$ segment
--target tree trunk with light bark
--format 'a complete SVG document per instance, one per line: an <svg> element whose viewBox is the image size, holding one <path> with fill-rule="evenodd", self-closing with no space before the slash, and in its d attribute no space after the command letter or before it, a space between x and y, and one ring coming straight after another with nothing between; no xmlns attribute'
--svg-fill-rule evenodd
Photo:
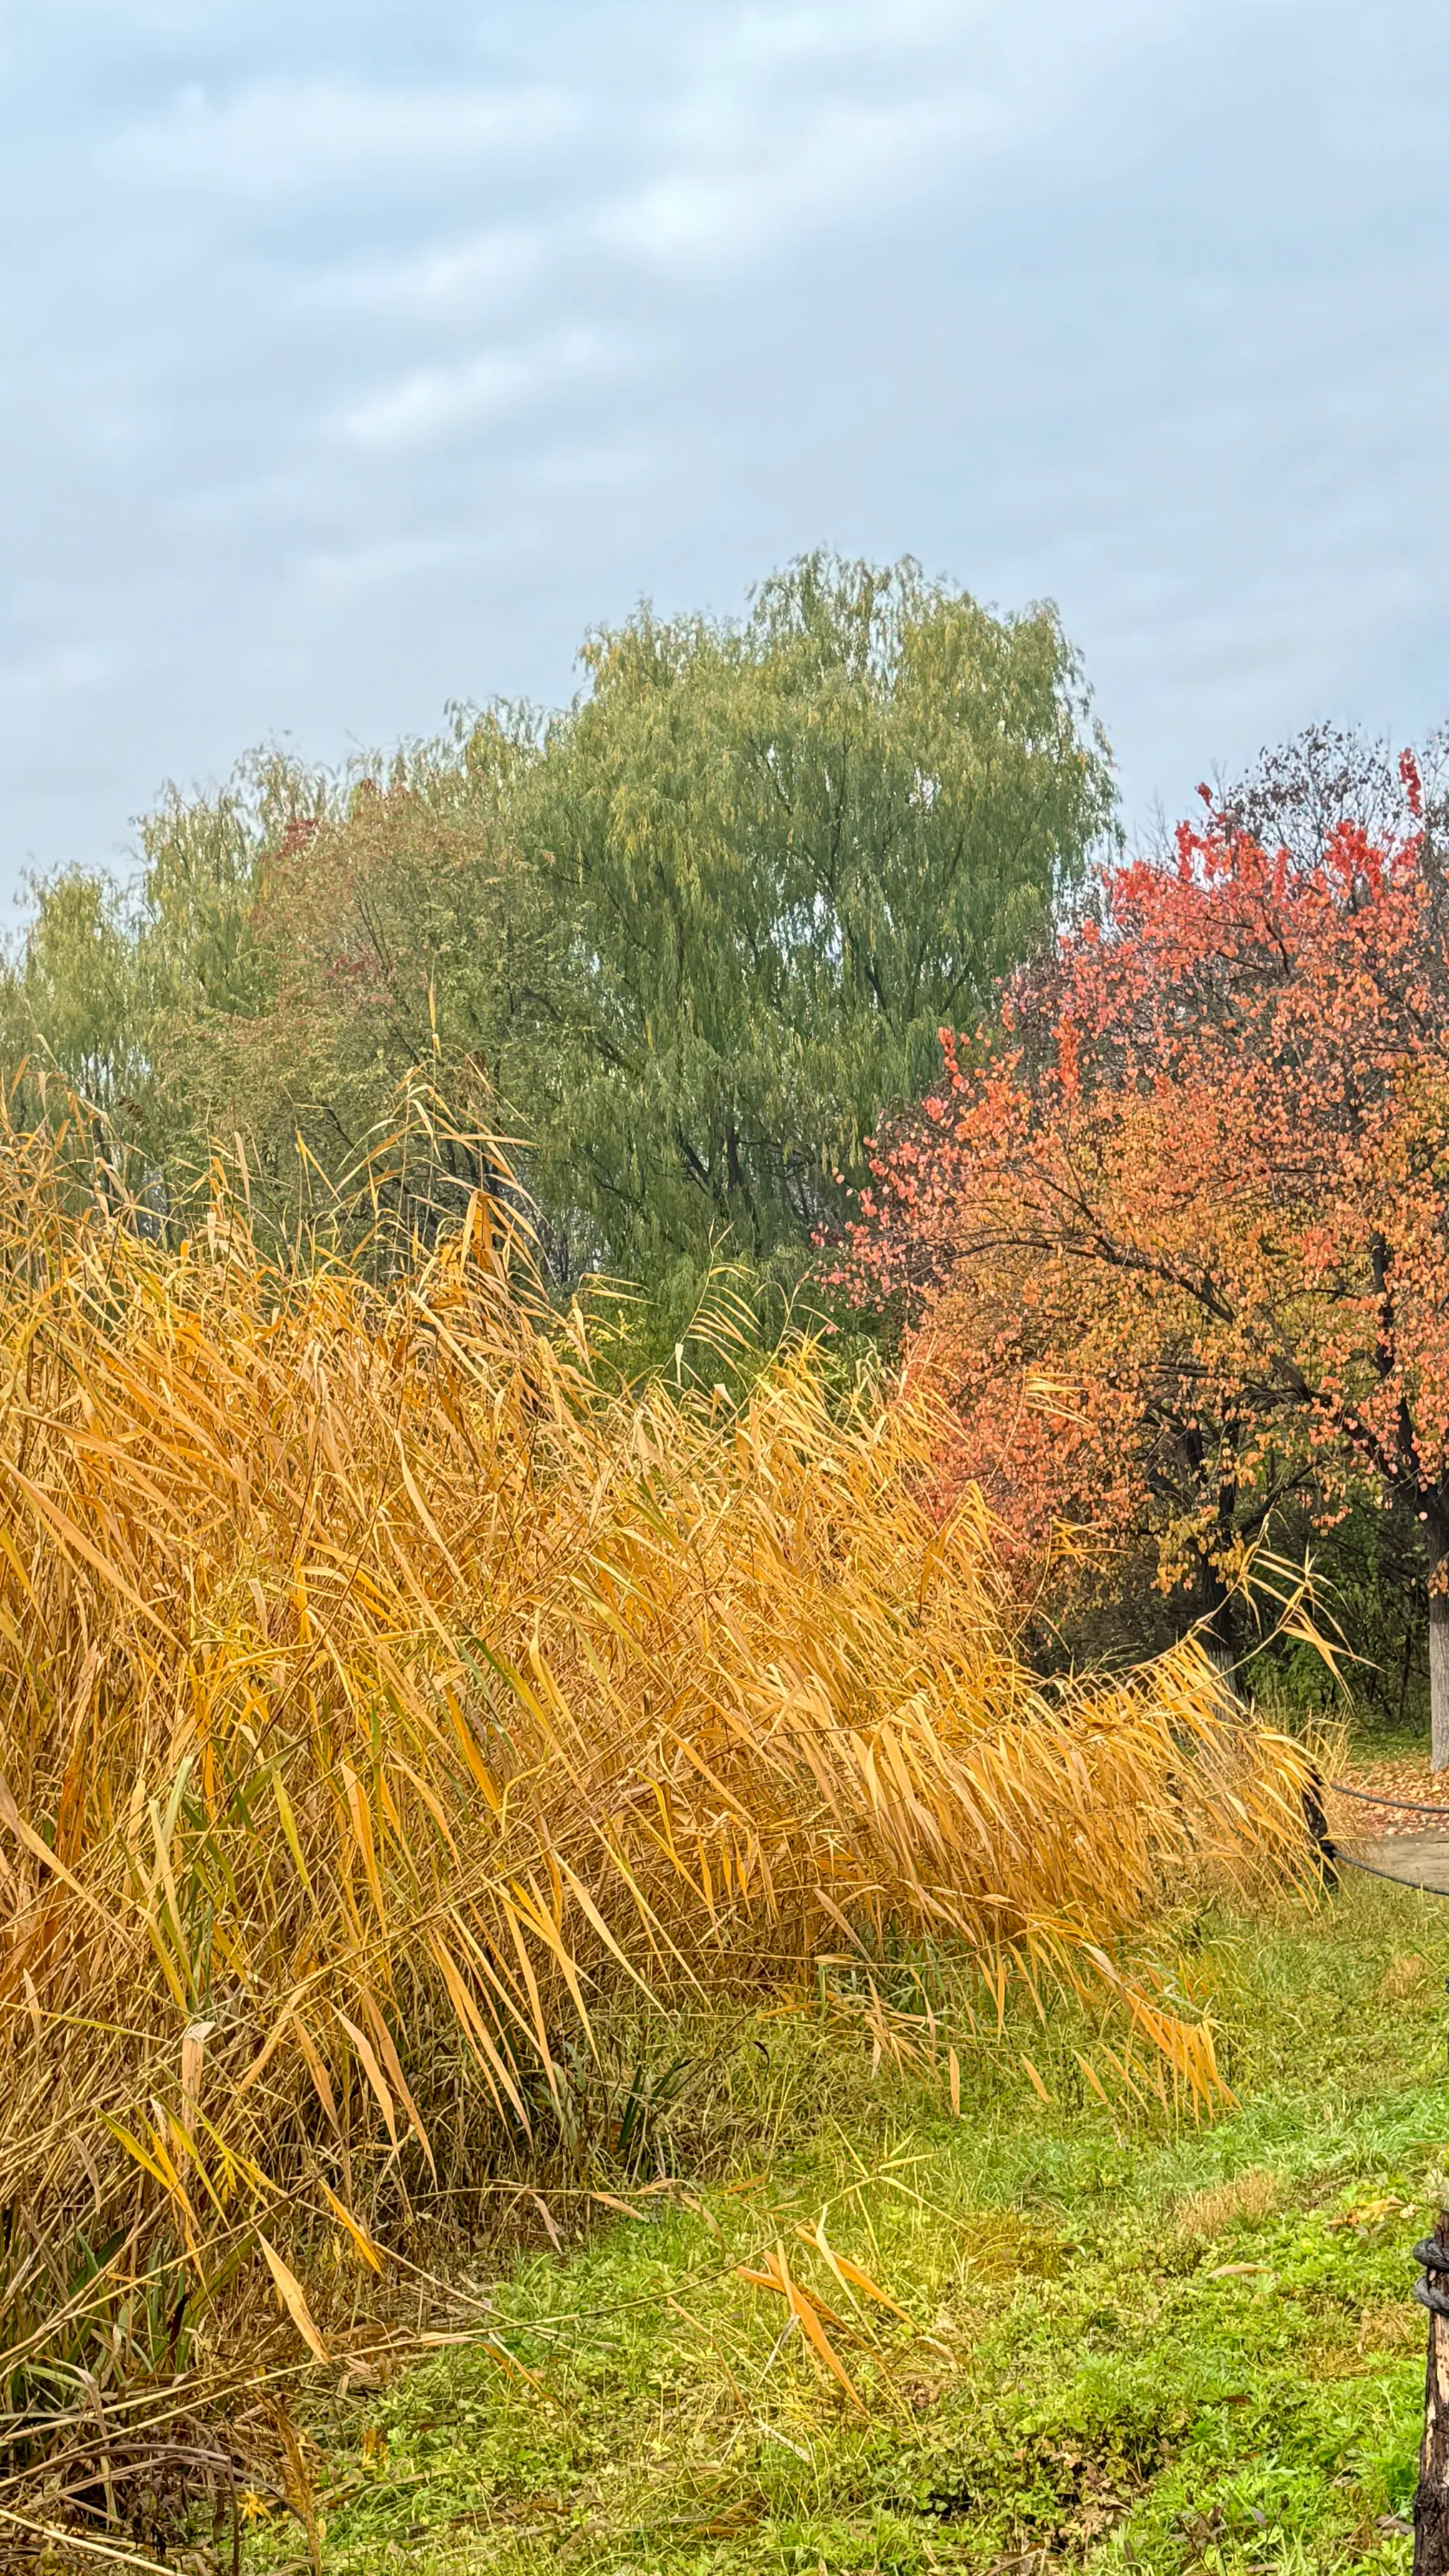
<svg viewBox="0 0 1449 2576"><path fill-rule="evenodd" d="M1219 1675L1226 1695L1235 1700L1242 1696L1238 1677L1239 1649L1235 1602L1214 1561L1206 1556L1200 1561L1198 1580L1200 1611L1200 1635L1205 1652Z"/></svg>
<svg viewBox="0 0 1449 2576"><path fill-rule="evenodd" d="M1431 1766L1436 1772L1449 1768L1449 1588L1435 1588L1432 1576L1429 1600L1428 1647L1431 1729Z"/></svg>

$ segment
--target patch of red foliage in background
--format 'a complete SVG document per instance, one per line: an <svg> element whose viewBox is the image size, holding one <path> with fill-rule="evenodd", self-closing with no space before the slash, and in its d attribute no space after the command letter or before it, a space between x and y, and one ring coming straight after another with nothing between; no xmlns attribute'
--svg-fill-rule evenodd
<svg viewBox="0 0 1449 2576"><path fill-rule="evenodd" d="M1197 1569L1230 1581L1247 1548L1290 1496L1327 1521L1358 1494L1415 1516L1433 1568L1449 1546L1449 912L1412 759L1404 755L1405 831L1378 844L1346 816L1309 861L1267 847L1214 813L1200 829L1183 824L1169 853L1124 862L1103 876L1096 909L1007 990L999 1028L942 1035L943 1079L921 1110L875 1142L869 1187L833 1275L860 1299L904 1301L910 1365L942 1375L960 1428L942 1490L978 1478L1022 1550L1039 1555L1067 1525L1115 1536L1154 1531L1165 1582Z"/></svg>

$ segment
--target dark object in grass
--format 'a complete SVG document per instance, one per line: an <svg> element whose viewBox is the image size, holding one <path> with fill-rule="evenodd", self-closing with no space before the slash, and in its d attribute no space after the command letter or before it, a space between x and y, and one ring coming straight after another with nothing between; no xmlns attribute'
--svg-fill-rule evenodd
<svg viewBox="0 0 1449 2576"><path fill-rule="evenodd" d="M1322 1797L1323 1780L1316 1765L1310 1769L1308 1780L1300 1793L1305 1830L1315 1852L1323 1887L1328 1891L1334 1891L1339 1883L1335 1847L1328 1833L1327 1819Z"/></svg>
<svg viewBox="0 0 1449 2576"><path fill-rule="evenodd" d="M1413 2508L1414 2547L1413 2576L1449 2576L1449 2298L1439 2281L1449 2273L1449 2209L1441 2209L1434 2233L1413 2250L1429 2277L1415 2284L1415 2295L1429 2312L1424 2421L1419 2477Z"/></svg>

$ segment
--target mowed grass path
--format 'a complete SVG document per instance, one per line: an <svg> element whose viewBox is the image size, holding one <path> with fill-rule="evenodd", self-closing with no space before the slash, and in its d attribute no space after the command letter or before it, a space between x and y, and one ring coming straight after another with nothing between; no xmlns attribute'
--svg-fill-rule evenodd
<svg viewBox="0 0 1449 2576"><path fill-rule="evenodd" d="M960 2111L952 2113L949 2075L905 2079L801 2015L694 2042L735 2104L733 2139L708 2181L708 2123L661 2142L669 2187L616 2186L634 2209L577 2250L529 2252L464 2284L507 2362L459 2344L382 2390L326 2400L312 2418L323 2568L342 2571L608 2571L610 2576L1056 2567L1312 2571L1405 2569L1424 2363L1410 2252L1449 2156L1444 2024L1449 1904L1353 1879L1320 1910L1179 1924L1186 1985L1217 2012L1237 2108L1209 2123L1104 2108L1079 2070L1083 2031L1019 2029L984 2056L960 2050ZM861 2404L855 2406L788 2308L783 2290L742 2280L782 2256ZM251 2527L247 2562L256 2569L308 2564L299 2523L276 2508ZM1051 2099L1041 2101L1019 2063L1025 2047ZM904 2318L868 2294L847 2263L898 2303Z"/></svg>

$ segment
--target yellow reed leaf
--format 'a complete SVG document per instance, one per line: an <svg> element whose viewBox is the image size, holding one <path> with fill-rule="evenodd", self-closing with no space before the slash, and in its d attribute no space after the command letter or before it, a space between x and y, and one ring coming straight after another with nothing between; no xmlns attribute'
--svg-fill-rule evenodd
<svg viewBox="0 0 1449 2576"><path fill-rule="evenodd" d="M410 1468L401 1434L395 1435L396 1452L405 1488L423 1526L456 1581L461 1584L464 1578L423 1499Z"/></svg>
<svg viewBox="0 0 1449 2576"><path fill-rule="evenodd" d="M462 2028L483 2060L484 2072L496 2099L504 2098L527 2134L531 2128L525 2103L440 1931L429 1934L429 1946L441 1967L449 1997ZM467 1941L466 1929L455 1915L450 1917L463 1940Z"/></svg>
<svg viewBox="0 0 1449 2576"><path fill-rule="evenodd" d="M177 2179L168 2159L159 2159L155 2153L149 2151L124 2123L103 2112L100 2117L104 2126L123 2148L128 2156L161 2186L170 2195L177 2189Z"/></svg>
<svg viewBox="0 0 1449 2576"><path fill-rule="evenodd" d="M101 1582L116 1592L132 1612L157 1629L169 1643L178 1643L165 1622L143 1601L103 1552L94 1546L84 1531L55 1505L51 1497L27 1477L15 1461L0 1457L0 1469L58 1539L62 1548L77 1555L95 1571Z"/></svg>
<svg viewBox="0 0 1449 2576"><path fill-rule="evenodd" d="M647 1982L629 1960L599 1909L582 1876L574 1870L566 1859L560 1856L559 1864L561 1873L589 1923L619 1965L648 2001L657 2007L657 2000Z"/></svg>
<svg viewBox="0 0 1449 2576"><path fill-rule="evenodd" d="M1090 2088L1107 2107L1111 2107L1106 2093L1091 2063L1081 2052L1074 2049L1073 2054Z"/></svg>
<svg viewBox="0 0 1449 2576"><path fill-rule="evenodd" d="M368 2038L340 2007L335 2006L337 2019L352 2041L365 2074L380 2107L393 2149L397 2149L399 2142L393 2098Z"/></svg>
<svg viewBox="0 0 1449 2576"><path fill-rule="evenodd" d="M828 2340L811 2299L792 2285L791 2304L803 2331L814 2350L841 2387L850 2403L863 2415L867 2412L864 2402L844 2366Z"/></svg>
<svg viewBox="0 0 1449 2576"><path fill-rule="evenodd" d="M294 2024L294 2012L292 2004L288 2001L256 2056L236 2080L234 2091L236 2098L244 2097L259 2080L266 2067L282 2046Z"/></svg>
<svg viewBox="0 0 1449 2576"><path fill-rule="evenodd" d="M385 1928L386 1914L377 1861L371 1810L365 1789L350 1766L344 1763L341 1770L346 1806L352 1823L355 1843L362 1859L364 1871L380 1924Z"/></svg>
<svg viewBox="0 0 1449 2576"><path fill-rule="evenodd" d="M323 2178L319 2178L322 2191L331 2210L352 2241L361 2259L378 2275L382 2275L383 2265L381 2252L362 2225L332 2190Z"/></svg>
<svg viewBox="0 0 1449 2576"><path fill-rule="evenodd" d="M560 1932L535 1888L525 1889L516 1878L510 1882L510 1898L520 1920L529 1924L553 1952L586 2039L593 2047L593 2035L574 1963Z"/></svg>
<svg viewBox="0 0 1449 2576"><path fill-rule="evenodd" d="M194 2128L199 2109L206 2044L217 2028L216 2022L199 2020L188 2025L182 2036L181 2057L181 2098L183 2122L188 2129Z"/></svg>
<svg viewBox="0 0 1449 2576"><path fill-rule="evenodd" d="M312 2317L300 2283L285 2261L261 2231L257 2229L257 2240L269 2268L281 2302L308 2348L319 2363L328 2364L330 2356Z"/></svg>
<svg viewBox="0 0 1449 2576"><path fill-rule="evenodd" d="M306 2066L318 2099L333 2131L340 2139L342 2134L333 2088L328 2071L300 2014L293 2014L292 2023L300 2053Z"/></svg>
<svg viewBox="0 0 1449 2576"><path fill-rule="evenodd" d="M838 2326L842 2322L829 2307L793 2279L782 2242L777 2243L763 2272L746 2266L736 2266L736 2276L753 2285L772 2290L782 2298L814 2352L860 2413L868 2411L824 2331L823 2319Z"/></svg>
<svg viewBox="0 0 1449 2576"><path fill-rule="evenodd" d="M912 2322L907 2313L891 2295L879 2287L863 2269L850 2258L833 2249L826 2235L823 2213L813 2230L797 2223L795 2232L798 2238L818 2251L841 2284L855 2288L909 2326Z"/></svg>
<svg viewBox="0 0 1449 2576"><path fill-rule="evenodd" d="M0 1819L30 1853L59 1878L91 1911L107 1920L104 1909L21 1814L4 1776L0 1771Z"/></svg>
<svg viewBox="0 0 1449 2576"><path fill-rule="evenodd" d="M431 2145L410 2089L406 2081L396 2046L385 2018L371 1993L364 1989L362 2002L392 2084L405 2109L409 2124L418 2140L435 2181L437 2177Z"/></svg>
<svg viewBox="0 0 1449 2576"><path fill-rule="evenodd" d="M279 1768L273 1766L270 1775L272 1792L282 1830L302 1884L315 1907L317 1898L303 1852L291 1799Z"/></svg>

